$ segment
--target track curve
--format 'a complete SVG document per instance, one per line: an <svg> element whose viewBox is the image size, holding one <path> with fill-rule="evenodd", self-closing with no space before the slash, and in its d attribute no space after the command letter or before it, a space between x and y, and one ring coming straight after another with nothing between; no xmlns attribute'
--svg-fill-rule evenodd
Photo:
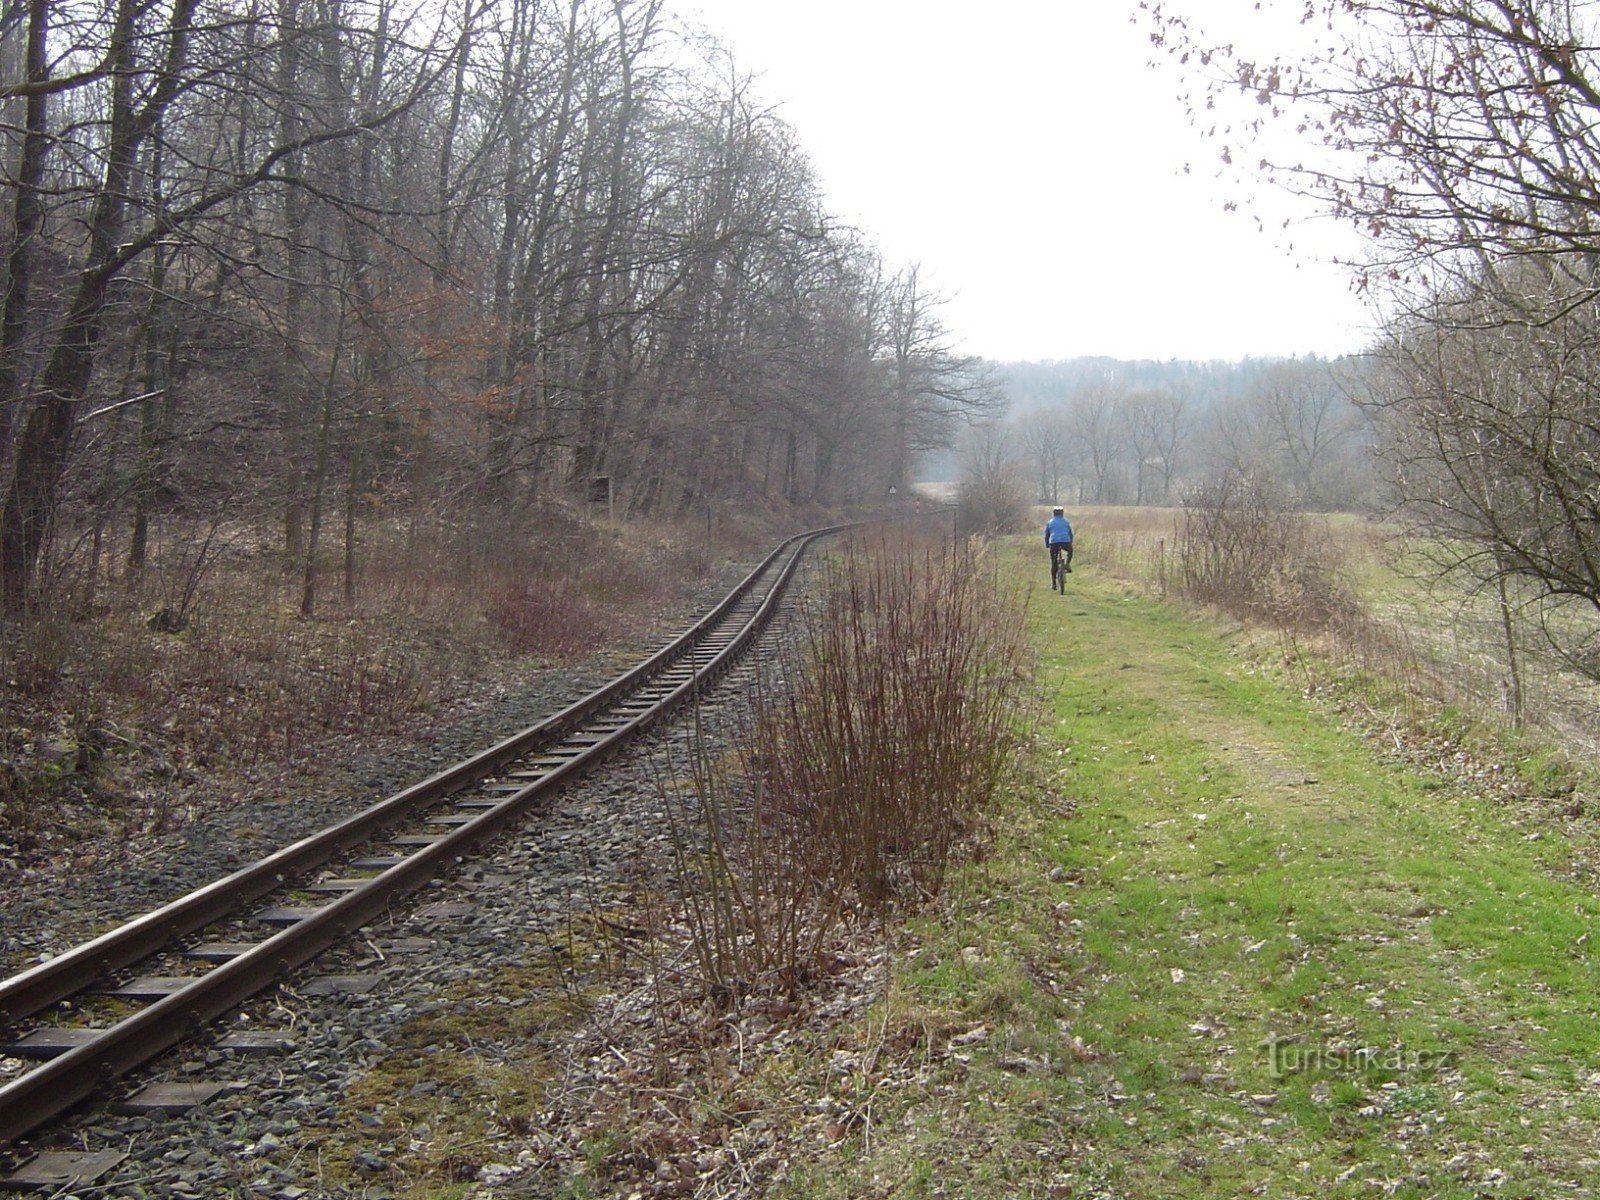
<svg viewBox="0 0 1600 1200"><path fill-rule="evenodd" d="M591 769L698 695L732 666L771 619L805 551L815 540L850 527L832 526L792 537L775 548L733 591L694 625L641 663L558 713L330 827L44 963L0 982L0 1021L11 1026L213 926L365 844L392 844L412 851L390 858L355 859L375 874L325 884L338 898L290 921L281 931L251 946L229 946L208 956L219 964L183 983L131 1016L80 1041L67 1040L39 1067L0 1087L0 1146L12 1144L167 1050L341 940L489 840L564 784ZM425 833L393 836L391 829L421 820L430 822Z"/></svg>

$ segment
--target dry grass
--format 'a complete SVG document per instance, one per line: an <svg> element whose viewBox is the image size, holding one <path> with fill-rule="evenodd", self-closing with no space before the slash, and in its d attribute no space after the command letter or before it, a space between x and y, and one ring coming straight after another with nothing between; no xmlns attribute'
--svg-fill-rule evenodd
<svg viewBox="0 0 1600 1200"><path fill-rule="evenodd" d="M1600 688L1544 649L1540 610L1512 595L1511 616L1518 671L1514 686L1502 614L1494 593L1436 569L1436 556L1383 523L1347 514L1311 514L1306 517L1310 534L1350 605L1315 631L1279 629L1277 637L1311 689L1338 680L1359 682L1376 719L1412 728L1441 720L1509 729L1521 722L1579 756L1600 761L1600 735L1593 720ZM1165 596L1181 591L1175 548L1181 535L1181 511L1166 509L1098 509L1078 517L1080 558ZM1561 619L1600 625L1590 613L1565 613Z"/></svg>
<svg viewBox="0 0 1600 1200"><path fill-rule="evenodd" d="M143 579L79 587L29 619L0 628L0 863L42 859L63 843L169 825L270 773L314 767L337 739L372 739L413 730L427 715L535 667L568 663L605 645L639 637L681 608L708 568L702 525L678 530L659 523L647 545L555 513L534 518L412 529L375 525L363 531L361 572L352 598L342 598L332 566L317 616L299 616L300 583L258 528L193 528L159 542Z"/></svg>
<svg viewBox="0 0 1600 1200"><path fill-rule="evenodd" d="M1153 580L1163 588L1170 577L1182 510L1175 508L1108 506L1083 506L1068 510L1074 529L1077 562L1091 563L1127 577ZM1042 529L1049 509L1039 507L1036 511L1036 525Z"/></svg>
<svg viewBox="0 0 1600 1200"><path fill-rule="evenodd" d="M1509 590L1509 607L1503 612L1495 589L1475 586L1458 575L1439 572L1427 550L1382 527L1366 527L1345 538L1347 570L1366 602L1359 621L1319 648L1342 672L1399 682L1387 699L1399 718L1413 724L1439 715L1470 714L1473 720L1501 727L1524 727L1543 733L1569 752L1600 762L1600 733L1593 718L1600 700L1600 684L1550 650L1542 626L1553 619L1567 623L1564 632L1600 629L1600 622L1591 611L1567 610L1553 616L1547 607Z"/></svg>

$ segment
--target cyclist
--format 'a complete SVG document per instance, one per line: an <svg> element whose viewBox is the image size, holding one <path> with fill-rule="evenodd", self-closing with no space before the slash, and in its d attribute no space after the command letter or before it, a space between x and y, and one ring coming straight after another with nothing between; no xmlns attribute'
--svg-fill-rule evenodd
<svg viewBox="0 0 1600 1200"><path fill-rule="evenodd" d="M1070 574L1073 554L1073 533L1071 525L1065 517L1063 508L1059 506L1053 508L1051 517L1044 527L1044 536L1050 557L1052 583L1057 579L1057 559L1064 559L1061 570Z"/></svg>

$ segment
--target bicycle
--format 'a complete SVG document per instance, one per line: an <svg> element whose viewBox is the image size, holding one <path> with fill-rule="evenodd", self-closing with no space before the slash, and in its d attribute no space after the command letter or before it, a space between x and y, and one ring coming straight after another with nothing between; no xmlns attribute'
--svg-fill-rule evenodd
<svg viewBox="0 0 1600 1200"><path fill-rule="evenodd" d="M1065 575L1071 572L1071 545L1057 543L1049 546L1051 565L1051 582L1052 590L1064 594L1065 590Z"/></svg>

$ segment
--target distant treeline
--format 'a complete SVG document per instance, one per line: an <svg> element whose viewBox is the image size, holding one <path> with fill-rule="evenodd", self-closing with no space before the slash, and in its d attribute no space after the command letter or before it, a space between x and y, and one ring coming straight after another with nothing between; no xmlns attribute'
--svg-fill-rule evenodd
<svg viewBox="0 0 1600 1200"><path fill-rule="evenodd" d="M1007 446L1038 500L1107 504L1168 504L1180 501L1187 487L1231 467L1273 477L1293 503L1308 509L1364 509L1376 503L1371 463L1372 425L1359 402L1369 388L1363 359L1252 359L1241 362L1135 361L1092 357L1067 360L1002 364L997 372L1009 404Z"/></svg>

